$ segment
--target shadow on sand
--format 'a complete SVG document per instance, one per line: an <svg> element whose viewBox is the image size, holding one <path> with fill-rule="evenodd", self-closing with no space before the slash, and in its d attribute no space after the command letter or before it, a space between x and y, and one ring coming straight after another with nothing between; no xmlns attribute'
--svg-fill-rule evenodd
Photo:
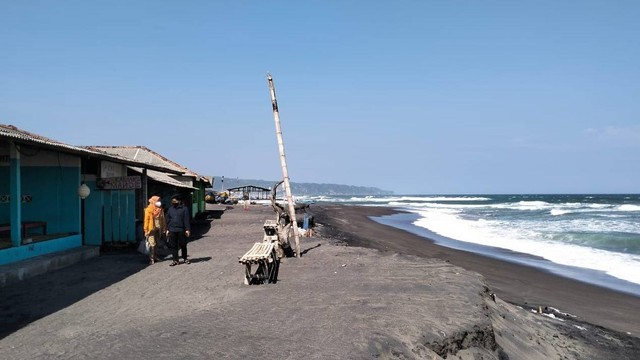
<svg viewBox="0 0 640 360"><path fill-rule="evenodd" d="M208 257L190 258L189 259L191 263L195 263L211 261L210 260L213 258L209 256Z"/></svg>
<svg viewBox="0 0 640 360"><path fill-rule="evenodd" d="M208 233L211 228L213 219L205 219L207 220L202 220L192 223L191 227L191 235L188 242L196 241L204 237L204 235Z"/></svg>
<svg viewBox="0 0 640 360"><path fill-rule="evenodd" d="M320 242L318 245L317 243L317 245L306 249L301 252L301 255L305 255L306 254L310 251L321 246Z"/></svg>
<svg viewBox="0 0 640 360"><path fill-rule="evenodd" d="M133 245L118 251L102 251L101 256L94 258L57 270L37 276L0 288L0 339L4 338L14 332L37 320L57 312L75 303L136 273L149 266L147 257L137 252ZM203 221L192 224L192 241L200 239L211 229L211 221ZM192 263L210 261L211 257L190 258Z"/></svg>
<svg viewBox="0 0 640 360"><path fill-rule="evenodd" d="M0 340L30 323L54 313L71 305L146 268L148 264L140 261L140 254L133 251L122 253L105 255L87 260L68 267L37 276L12 284L1 289L0 304Z"/></svg>

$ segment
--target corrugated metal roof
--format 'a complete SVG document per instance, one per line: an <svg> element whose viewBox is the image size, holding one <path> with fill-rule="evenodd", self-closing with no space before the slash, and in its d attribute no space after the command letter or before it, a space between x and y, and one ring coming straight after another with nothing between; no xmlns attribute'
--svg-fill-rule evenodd
<svg viewBox="0 0 640 360"><path fill-rule="evenodd" d="M14 140L20 140L25 142L42 144L46 146L69 150L75 153L79 153L96 154L96 151L92 151L78 147L66 144L47 138L43 136L22 130L12 125L6 125L0 124L0 137L10 138Z"/></svg>
<svg viewBox="0 0 640 360"><path fill-rule="evenodd" d="M145 168L173 173L182 173L181 170L174 168L176 167L160 164L153 164L110 153L97 149L70 145L33 133L20 129L12 125L8 125L0 124L0 139L4 138L19 144L33 145L78 155L91 156L116 162Z"/></svg>
<svg viewBox="0 0 640 360"><path fill-rule="evenodd" d="M177 187L191 189L197 189L197 188L187 185L171 177L165 173L152 170L147 170L147 175L150 179ZM137 172L142 173L143 169L141 168L129 166L129 168Z"/></svg>
<svg viewBox="0 0 640 360"><path fill-rule="evenodd" d="M171 168L177 171L182 171L184 175L193 177L210 184L210 180L192 171L187 168L168 159L154 151L144 146L89 146L85 148L103 151L108 153L124 157L149 164Z"/></svg>
<svg viewBox="0 0 640 360"><path fill-rule="evenodd" d="M159 165L182 171L185 173L193 174L194 176L198 175L186 168L165 158L159 154L143 146L88 146L87 148L99 150L131 159L150 164Z"/></svg>

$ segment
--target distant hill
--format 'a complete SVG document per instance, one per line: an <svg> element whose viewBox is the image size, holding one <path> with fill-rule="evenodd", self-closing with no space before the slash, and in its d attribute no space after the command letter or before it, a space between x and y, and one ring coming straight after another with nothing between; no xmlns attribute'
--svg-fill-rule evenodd
<svg viewBox="0 0 640 360"><path fill-rule="evenodd" d="M375 187L369 187L348 185L332 184L304 183L299 183L291 182L292 193L295 195L318 196L323 195L392 195L392 191L383 190ZM239 187L248 185L252 185L265 188L271 188L275 185L277 181L260 180L250 179L224 178L224 189ZM213 189L218 192L222 188L221 177L214 177Z"/></svg>

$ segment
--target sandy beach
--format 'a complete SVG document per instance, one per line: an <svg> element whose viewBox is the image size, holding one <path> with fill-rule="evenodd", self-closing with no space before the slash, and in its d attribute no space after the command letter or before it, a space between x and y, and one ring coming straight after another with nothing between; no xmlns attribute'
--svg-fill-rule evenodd
<svg viewBox="0 0 640 360"><path fill-rule="evenodd" d="M369 207L322 205L314 205L320 221L332 225L333 236L340 237L343 232L347 243L351 245L369 247L384 251L442 259L451 263L482 274L493 291L507 301L517 304L534 308L551 306L575 315L587 322L638 336L640 331L640 298L565 278L536 269L436 245L422 237L397 229L370 221L369 216L382 216L395 213L394 209L383 207ZM348 217L348 224L340 220Z"/></svg>
<svg viewBox="0 0 640 360"><path fill-rule="evenodd" d="M591 288L590 301L605 303L608 295L616 311L607 324L604 312L592 314L592 319L580 313L586 304L562 308L549 293L564 285L561 279L549 280L520 295L517 286L506 281L494 283L492 272L482 273L479 263L499 274L502 265L467 254L454 255L408 233L372 222L367 216L383 214L384 209L312 204L310 209L318 221L316 237L301 238L302 258L282 258L276 284L244 286L243 269L237 258L262 239L264 221L275 216L268 206L252 206L248 212L238 208L227 210L221 218L195 226L193 240L189 245L191 263L169 268L169 260L149 266L144 255L130 252L108 254L2 288L0 299L0 352L9 359L119 359L241 359L261 357L284 359L601 359L637 359L640 355L640 339L624 333L637 331L636 300ZM546 304L574 314L579 318L543 316L504 300L518 302L520 296L529 304ZM516 279L515 269L504 267L505 277ZM573 291L587 291L574 283Z"/></svg>

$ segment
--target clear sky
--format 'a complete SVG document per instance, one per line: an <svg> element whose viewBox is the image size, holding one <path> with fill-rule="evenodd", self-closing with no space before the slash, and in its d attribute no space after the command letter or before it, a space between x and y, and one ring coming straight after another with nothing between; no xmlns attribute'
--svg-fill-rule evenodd
<svg viewBox="0 0 640 360"><path fill-rule="evenodd" d="M375 186L401 194L554 193L640 193L640 1L106 1L55 1L1 0L0 5L0 121L73 145L143 145L203 175L275 180L282 178L266 74L272 73L276 87L291 181Z"/></svg>

